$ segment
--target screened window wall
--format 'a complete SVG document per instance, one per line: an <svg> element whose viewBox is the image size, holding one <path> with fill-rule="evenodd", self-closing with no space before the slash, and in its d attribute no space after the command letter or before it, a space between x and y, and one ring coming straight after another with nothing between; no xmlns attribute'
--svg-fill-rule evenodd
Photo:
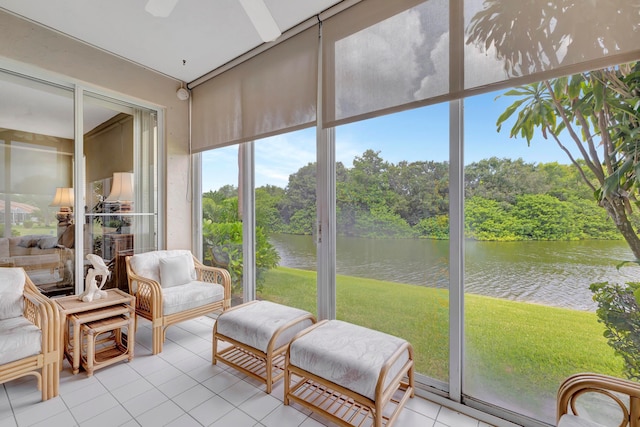
<svg viewBox="0 0 640 427"><path fill-rule="evenodd" d="M255 141L255 195L256 247L256 291L259 298L303 309L317 314L316 291L316 270L317 264L315 240L316 236L316 162L315 129L311 128Z"/></svg>
<svg viewBox="0 0 640 427"><path fill-rule="evenodd" d="M230 146L214 150L206 151L201 154L202 210L202 228L203 260L205 264L226 269L230 272L232 280L232 306L244 302L243 289L243 276L244 272L243 251L243 225L239 190L240 186L239 165L241 159L238 146Z"/></svg>
<svg viewBox="0 0 640 427"><path fill-rule="evenodd" d="M406 338L414 344L420 386L464 405L525 425L549 425L555 422L555 393L562 379L582 369L623 376L622 363L603 337L604 327L597 319L588 284L598 280L624 281L611 261L630 258L629 249L593 197L596 172L579 172L571 160L579 158L573 148L561 148L546 127L547 140L538 135L528 145L529 128L513 131L520 139L508 138L518 113L505 117L515 99L510 90L525 84L543 93L547 81L610 66L613 73L639 58L638 7L623 1L596 4L588 9L561 1L546 2L411 0L396 2L365 0L343 10L324 12L304 31L203 83L193 84L194 147L201 151L253 141L256 159L241 166L256 175L255 186L239 186L255 193L256 231L269 222L271 241L280 256L278 267L269 269L261 297L305 308L312 307L316 288L318 318L336 317ZM287 165L289 156L309 146L303 137L293 148L283 141L307 126L315 127L316 164L303 162L287 170L287 186L264 187L257 176L272 169L271 159ZM316 266L316 282L307 287L307 264L288 265L292 253L303 251ZM298 286L280 285L285 295L275 298L268 278L284 279L283 273L296 278ZM571 87L561 79L556 91ZM305 202L291 210L292 199ZM315 178L316 195L309 200ZM524 100L512 110L529 106ZM274 96L272 88L287 94Z"/></svg>
<svg viewBox="0 0 640 427"><path fill-rule="evenodd" d="M448 108L445 103L343 125L336 128L336 268L337 272L336 291L337 318L405 338L414 346L417 372L438 380L441 388L448 381L449 373L449 314L448 173Z"/></svg>

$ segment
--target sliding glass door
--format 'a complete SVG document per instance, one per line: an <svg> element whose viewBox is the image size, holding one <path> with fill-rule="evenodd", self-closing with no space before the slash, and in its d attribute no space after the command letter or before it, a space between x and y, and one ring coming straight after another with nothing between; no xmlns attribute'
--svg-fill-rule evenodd
<svg viewBox="0 0 640 427"><path fill-rule="evenodd" d="M83 243L85 256L90 253L100 256L112 269L112 274L105 286L129 291L124 257L137 253L157 249L157 152L157 118L155 112L94 94L85 94L84 99L84 149L84 174L82 184L85 191L85 213L83 223Z"/></svg>
<svg viewBox="0 0 640 427"><path fill-rule="evenodd" d="M0 267L23 267L31 279L44 293L51 296L72 293L75 289L73 269L74 245L64 245L63 234L74 221L74 172L74 118L73 91L67 87L48 84L42 81L0 71L0 162L2 166L0 174Z"/></svg>
<svg viewBox="0 0 640 427"><path fill-rule="evenodd" d="M158 245L158 115L157 111L76 88L72 85L56 84L0 70L0 161L2 168L0 175L0 266L22 267L37 286L49 296L79 293L84 289L83 279L88 267L85 257L89 252L101 256L113 271L106 287L128 288L124 260L125 255L156 249ZM83 94L76 106L74 90ZM79 140L83 145L78 149L74 143ZM81 129L82 136L75 135Z"/></svg>

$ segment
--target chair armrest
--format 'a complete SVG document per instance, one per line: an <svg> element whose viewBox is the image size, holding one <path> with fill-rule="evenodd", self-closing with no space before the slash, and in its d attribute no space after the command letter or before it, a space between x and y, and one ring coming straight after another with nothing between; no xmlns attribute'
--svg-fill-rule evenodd
<svg viewBox="0 0 640 427"><path fill-rule="evenodd" d="M580 373L572 376L566 379L559 388L557 398L557 422L565 414L579 415L576 405L577 398L585 394L592 393L596 393L607 396L610 400L618 404L623 415L620 426L636 427L640 426L640 383L628 380L600 374L588 373Z"/></svg>
<svg viewBox="0 0 640 427"><path fill-rule="evenodd" d="M60 321L58 307L53 301L42 294L29 278L25 275L26 282L24 292L24 316L42 331L42 349L44 353L51 353L59 350L60 335Z"/></svg>
<svg viewBox="0 0 640 427"><path fill-rule="evenodd" d="M24 305L23 316L37 327L42 330L47 329L47 325L48 317L46 308L44 304L35 297L35 295L25 292L24 295Z"/></svg>
<svg viewBox="0 0 640 427"><path fill-rule="evenodd" d="M129 287L129 294L135 296L136 310L142 311L148 313L155 318L162 316L162 310L163 298L160 284L156 281L136 274L131 267L130 262L131 256L126 256L125 261Z"/></svg>
<svg viewBox="0 0 640 427"><path fill-rule="evenodd" d="M225 269L217 267L207 266L201 263L198 259L194 257L194 264L197 275L197 279L201 281L220 284L224 287L224 298L225 302L224 307L225 309L230 307L231 293L231 277L229 272Z"/></svg>

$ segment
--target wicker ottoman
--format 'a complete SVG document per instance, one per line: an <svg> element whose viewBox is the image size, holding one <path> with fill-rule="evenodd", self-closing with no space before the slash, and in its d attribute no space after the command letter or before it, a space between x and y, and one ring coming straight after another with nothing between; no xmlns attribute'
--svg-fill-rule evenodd
<svg viewBox="0 0 640 427"><path fill-rule="evenodd" d="M380 332L337 320L325 320L299 334L292 340L287 353L285 369L285 393L284 402L287 406L291 400L322 415L340 426L391 426L408 399L414 395L414 366L412 346L405 340Z"/></svg>
<svg viewBox="0 0 640 427"><path fill-rule="evenodd" d="M213 331L213 352L212 363L216 364L218 360L223 362L246 374L266 384L266 392L271 393L273 383L281 378L284 374L284 361L286 350L292 338L299 332L315 324L315 318L311 313L301 310L266 301L253 301L229 309L220 314L216 321ZM231 345L222 348L221 344L225 342Z"/></svg>

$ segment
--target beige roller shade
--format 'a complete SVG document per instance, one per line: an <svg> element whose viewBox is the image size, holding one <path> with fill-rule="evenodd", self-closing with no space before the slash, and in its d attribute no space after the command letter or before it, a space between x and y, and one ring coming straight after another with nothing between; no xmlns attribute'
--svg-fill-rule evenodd
<svg viewBox="0 0 640 427"><path fill-rule="evenodd" d="M314 26L235 67L215 77L193 89L192 130L192 148L194 152L257 139L314 125L316 117L318 41L318 27Z"/></svg>
<svg viewBox="0 0 640 427"><path fill-rule="evenodd" d="M571 0L528 1L510 0L445 0L409 1L364 0L354 6L326 20L323 25L323 127L329 127L403 110L555 77L640 59L640 4L627 0L593 0L585 3ZM459 26L457 20L462 10L464 17Z"/></svg>
<svg viewBox="0 0 640 427"><path fill-rule="evenodd" d="M433 0L425 2L414 0L393 1L381 0L365 0L323 22L323 109L324 127L330 127L348 121L364 119L375 115L393 111L417 100L448 93L448 68L436 69L434 60L443 60L448 66L448 40L444 46L443 55L432 59L431 53L438 45L439 37L449 31L449 3L445 0ZM440 81L430 93L418 94L423 76L438 72Z"/></svg>

